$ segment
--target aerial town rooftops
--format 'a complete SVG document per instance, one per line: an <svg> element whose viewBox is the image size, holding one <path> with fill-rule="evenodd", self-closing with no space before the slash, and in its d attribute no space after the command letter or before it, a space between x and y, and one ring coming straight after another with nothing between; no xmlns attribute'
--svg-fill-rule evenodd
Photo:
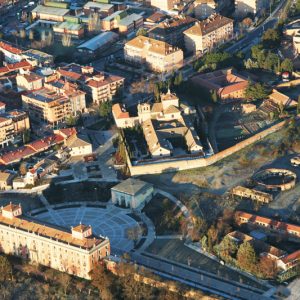
<svg viewBox="0 0 300 300"><path fill-rule="evenodd" d="M272 92L269 96L269 99L274 103L277 105L282 105L285 107L293 107L297 106L297 101L296 101L292 99L288 96L284 94L279 92L279 91L275 89L274 88Z"/></svg>
<svg viewBox="0 0 300 300"><path fill-rule="evenodd" d="M256 215L240 211L237 211L235 216L241 220L245 220L250 223L253 223L264 224L273 228L279 231L285 231L297 233L299 236L300 234L300 226L275 220L269 218Z"/></svg>
<svg viewBox="0 0 300 300"><path fill-rule="evenodd" d="M112 112L115 118L118 119L125 119L130 117L129 111L128 113L125 109L123 109L119 103L117 103L112 106Z"/></svg>
<svg viewBox="0 0 300 300"><path fill-rule="evenodd" d="M33 67L30 63L25 60L23 60L23 61L11 64L7 64L6 66L0 68L0 75L4 75L4 74L19 70L20 69L24 69L29 70L27 69L32 69Z"/></svg>
<svg viewBox="0 0 300 300"><path fill-rule="evenodd" d="M69 11L69 9L53 7L41 5L37 5L32 11L34 13L41 14L45 14L59 16L65 16Z"/></svg>
<svg viewBox="0 0 300 300"><path fill-rule="evenodd" d="M231 23L233 24L233 20L229 18L222 16L218 14L213 14L208 18L200 22L198 22L192 27L186 30L185 33L188 34L199 36L203 36L208 34L218 29L219 28Z"/></svg>
<svg viewBox="0 0 300 300"><path fill-rule="evenodd" d="M58 229L58 227L51 226L42 224L35 220L31 220L31 219L20 216L9 218L5 217L2 212L0 215L0 224L13 227L20 230L24 230L38 235L44 237L58 241L77 247L89 250L100 244L106 240L106 239L94 236L85 237L81 239L79 238L75 238L72 233L64 229ZM20 207L13 204L9 204L1 209L10 212Z"/></svg>
<svg viewBox="0 0 300 300"><path fill-rule="evenodd" d="M179 48L173 46L163 41L153 39L148 37L143 36L139 36L135 38L126 43L126 46L131 46L142 49L146 48L150 52L151 52L163 55L167 55L175 52L179 50Z"/></svg>
<svg viewBox="0 0 300 300"><path fill-rule="evenodd" d="M30 98L34 99L34 100L46 103L56 102L57 101L61 102L68 101L68 98L67 98L63 95L56 92L57 91L50 90L46 88L41 88L41 89L30 92L26 94L25 95Z"/></svg>
<svg viewBox="0 0 300 300"><path fill-rule="evenodd" d="M108 32L103 32L89 40L78 46L77 49L87 49L91 51L94 51L104 46L117 40L119 36L118 35L117 33L110 31L106 31Z"/></svg>
<svg viewBox="0 0 300 300"><path fill-rule="evenodd" d="M23 53L25 51L21 49L11 45L11 44L8 43L3 41L0 41L0 50L2 47L2 49L11 53L19 55Z"/></svg>

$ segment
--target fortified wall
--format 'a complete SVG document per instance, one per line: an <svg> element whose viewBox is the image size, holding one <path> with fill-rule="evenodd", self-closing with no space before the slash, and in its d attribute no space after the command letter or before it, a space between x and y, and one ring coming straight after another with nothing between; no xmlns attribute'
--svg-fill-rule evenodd
<svg viewBox="0 0 300 300"><path fill-rule="evenodd" d="M286 121L282 121L263 131L256 134L249 138L245 140L240 142L233 146L207 158L191 158L173 159L175 160L167 159L162 161L152 162L154 161L148 162L139 163L136 165L132 165L127 152L127 162L131 175L132 176L136 176L148 174L158 174L166 172L170 172L186 170L203 167L209 166L239 151L250 145L259 141L269 135L281 129L285 125Z"/></svg>

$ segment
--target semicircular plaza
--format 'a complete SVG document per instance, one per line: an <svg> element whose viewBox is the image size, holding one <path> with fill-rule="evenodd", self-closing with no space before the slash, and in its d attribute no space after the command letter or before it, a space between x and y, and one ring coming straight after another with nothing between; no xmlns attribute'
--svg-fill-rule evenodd
<svg viewBox="0 0 300 300"><path fill-rule="evenodd" d="M34 218L49 223L55 224L69 229L72 226L76 226L81 223L87 225L91 225L94 234L102 236L108 237L110 241L112 252L128 252L134 248L134 242L127 237L127 230L139 226L138 221L131 217L129 209L124 209L111 205L107 205L106 207L102 207L90 205L77 205L69 203L62 206L52 206L50 210L46 211L37 212L34 214Z"/></svg>

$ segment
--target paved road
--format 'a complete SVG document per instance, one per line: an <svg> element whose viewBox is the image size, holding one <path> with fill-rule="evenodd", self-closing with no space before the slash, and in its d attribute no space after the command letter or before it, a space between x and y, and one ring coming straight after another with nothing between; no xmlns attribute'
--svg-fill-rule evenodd
<svg viewBox="0 0 300 300"><path fill-rule="evenodd" d="M263 296L265 291L256 288L248 287L247 285L223 279L198 269L182 265L176 262L171 263L163 259L159 259L147 254L141 254L134 252L130 254L131 258L137 263L151 269L153 272L177 281L185 282L187 284L196 288L206 291L231 299L256 300L258 299L263 300L269 300L273 298Z"/></svg>
<svg viewBox="0 0 300 300"><path fill-rule="evenodd" d="M226 51L232 53L237 52L242 49L245 48L249 47L253 42L262 36L263 32L267 30L267 29L274 28L279 18L281 10L284 6L285 3L286 5L286 0L282 0L275 10L273 12L270 17L265 20L264 22L255 29L247 34L244 38L237 42L233 45L226 49Z"/></svg>

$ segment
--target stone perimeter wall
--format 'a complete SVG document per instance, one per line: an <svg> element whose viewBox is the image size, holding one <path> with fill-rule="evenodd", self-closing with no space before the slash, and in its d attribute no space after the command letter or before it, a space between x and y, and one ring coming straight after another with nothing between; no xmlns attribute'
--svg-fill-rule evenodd
<svg viewBox="0 0 300 300"><path fill-rule="evenodd" d="M286 123L286 121L282 121L263 131L256 134L249 138L245 140L240 142L233 146L207 158L195 158L187 159L187 158L175 160L152 162L135 165L132 165L128 155L127 153L127 162L131 175L132 176L136 176L150 174L158 174L166 172L170 172L186 170L203 167L209 166L235 153L252 144L281 129Z"/></svg>

